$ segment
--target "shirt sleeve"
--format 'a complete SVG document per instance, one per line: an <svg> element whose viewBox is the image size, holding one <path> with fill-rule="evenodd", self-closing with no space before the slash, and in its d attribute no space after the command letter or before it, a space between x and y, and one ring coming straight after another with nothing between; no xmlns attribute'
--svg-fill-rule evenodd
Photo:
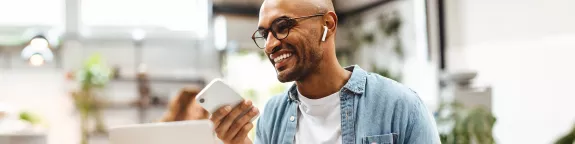
<svg viewBox="0 0 575 144"><path fill-rule="evenodd" d="M410 119L408 125L406 141L405 140L406 144L420 144L424 143L429 144L440 144L439 134L437 130L436 123L430 112L429 112L426 107L419 98L415 103L415 107L410 111Z"/></svg>
<svg viewBox="0 0 575 144"><path fill-rule="evenodd" d="M266 144L266 139L264 135L263 136L264 132L262 131L264 131L261 120L261 116L257 121L256 127L255 131L256 129L256 134L254 140L254 144Z"/></svg>

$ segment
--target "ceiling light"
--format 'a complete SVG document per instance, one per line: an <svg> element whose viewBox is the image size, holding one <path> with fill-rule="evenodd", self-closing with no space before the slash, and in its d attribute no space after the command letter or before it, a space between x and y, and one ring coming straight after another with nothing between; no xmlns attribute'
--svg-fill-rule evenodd
<svg viewBox="0 0 575 144"><path fill-rule="evenodd" d="M39 54L36 54L32 55L29 59L29 61L30 65L35 66L40 66L44 64L45 60L43 56Z"/></svg>
<svg viewBox="0 0 575 144"><path fill-rule="evenodd" d="M34 47L38 47L47 48L49 47L48 42L45 38L33 38L30 42L30 46Z"/></svg>

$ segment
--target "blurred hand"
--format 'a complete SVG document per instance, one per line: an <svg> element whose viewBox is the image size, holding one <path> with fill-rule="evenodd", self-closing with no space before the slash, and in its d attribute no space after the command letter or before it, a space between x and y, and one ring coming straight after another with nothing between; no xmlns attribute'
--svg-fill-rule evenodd
<svg viewBox="0 0 575 144"><path fill-rule="evenodd" d="M225 106L219 109L213 113L210 119L214 124L215 131L218 138L226 144L239 144L252 143L247 137L248 132L253 128L253 124L249 121L259 113L257 108L252 106L252 102L248 100L244 100L243 102L238 105L234 108L232 108L229 106ZM248 110L250 110L249 112L241 117L239 117L241 113Z"/></svg>

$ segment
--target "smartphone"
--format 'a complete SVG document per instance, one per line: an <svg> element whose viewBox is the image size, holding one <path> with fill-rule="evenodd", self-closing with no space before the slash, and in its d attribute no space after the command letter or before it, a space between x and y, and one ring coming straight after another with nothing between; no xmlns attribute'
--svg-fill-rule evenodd
<svg viewBox="0 0 575 144"><path fill-rule="evenodd" d="M228 105L234 108L244 100L241 96L227 84L220 79L214 79L203 89L199 92L195 99L197 103L198 103L211 114L215 112L220 108L224 106ZM238 118L240 118L252 109L242 112ZM253 118L250 120L253 121L257 116Z"/></svg>

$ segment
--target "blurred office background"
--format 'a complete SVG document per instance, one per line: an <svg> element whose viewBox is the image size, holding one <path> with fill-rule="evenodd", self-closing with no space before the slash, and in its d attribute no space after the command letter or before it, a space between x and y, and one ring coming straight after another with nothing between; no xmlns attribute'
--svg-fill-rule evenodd
<svg viewBox="0 0 575 144"><path fill-rule="evenodd" d="M51 144L79 144L84 139L91 144L107 144L106 129L119 125L154 122L163 116L169 101L182 88L188 86L202 87L213 78L223 78L245 97L252 100L261 109L270 97L284 91L291 83L282 84L277 81L273 67L250 38L257 26L259 7L263 0L0 0L0 143ZM489 143L491 139L498 143L555 143L572 131L575 123L575 95L572 91L575 78L575 17L574 0L333 0L340 20L336 41L338 58L343 66L356 64L365 69L399 81L414 89L436 117L444 143Z"/></svg>

